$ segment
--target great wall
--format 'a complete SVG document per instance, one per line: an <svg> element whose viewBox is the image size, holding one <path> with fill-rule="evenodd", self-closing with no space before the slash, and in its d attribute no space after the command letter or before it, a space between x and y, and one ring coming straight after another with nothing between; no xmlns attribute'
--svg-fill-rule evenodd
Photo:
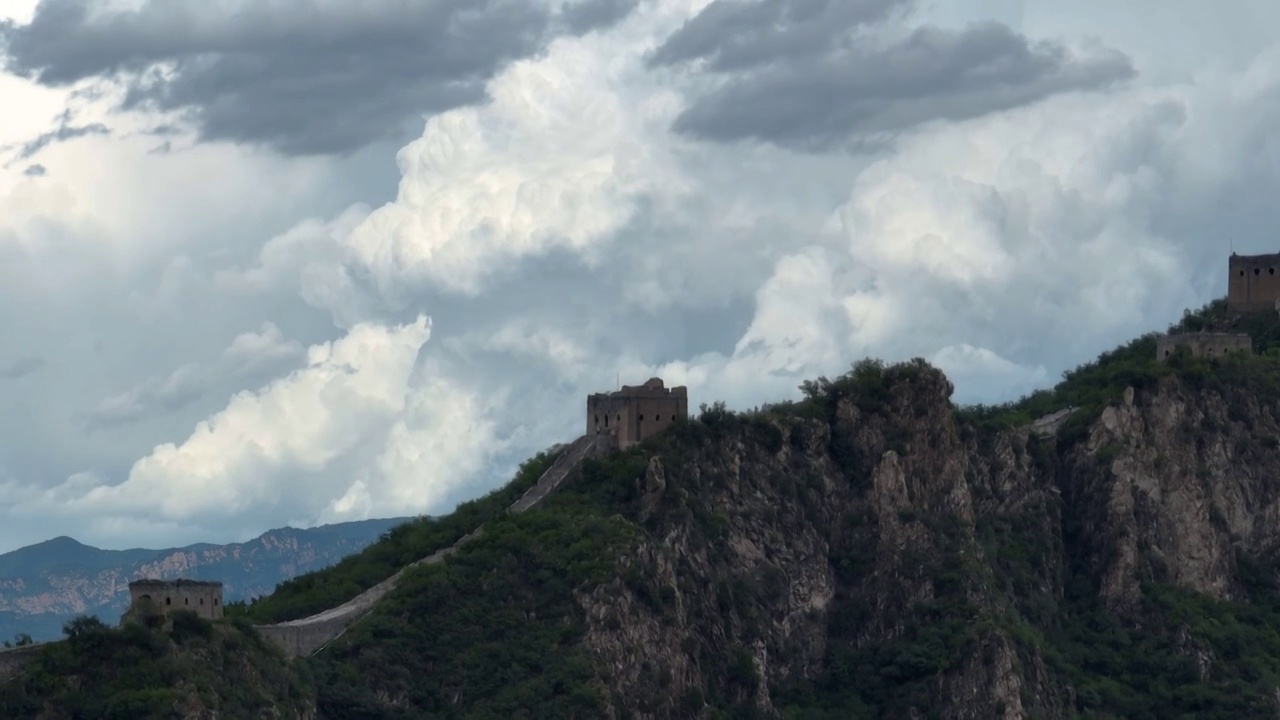
<svg viewBox="0 0 1280 720"><path fill-rule="evenodd" d="M393 575L341 605L304 618L280 623L253 626L258 633L277 644L288 657L309 656L318 652L371 612L382 598L394 590L405 573L418 566L438 563L483 532L483 525L459 539L454 545L435 552L401 569ZM540 477L538 481L508 508L508 512L519 513L532 508L558 489L578 465L587 458L602 456L616 447L617 437L607 434L582 435L560 451L555 461ZM48 642L0 650L0 682L17 674L36 657Z"/></svg>
<svg viewBox="0 0 1280 720"><path fill-rule="evenodd" d="M585 458L630 447L665 429L680 417L687 417L687 391L685 387L665 388L661 378L652 378L639 386L622 386L615 392L594 394L587 397L586 433L563 449L551 467L539 478L538 482L507 509L516 514L533 507L555 491ZM289 657L308 656L317 653L368 614L396 587L405 573L418 566L438 563L483 532L482 525L453 544L413 563L341 605L302 619L253 627L263 636L277 644ZM1280 265L1280 253L1251 256L1233 254L1229 257L1227 307L1236 312L1280 312L1280 278L1275 271ZM1218 357L1233 352L1253 352L1249 335L1202 332L1159 336L1157 343L1157 359L1166 360L1182 348L1194 356ZM0 651L0 682L9 679L38 655L45 642ZM1035 420L1030 429L1038 434L1053 435L1075 408L1067 408Z"/></svg>
<svg viewBox="0 0 1280 720"><path fill-rule="evenodd" d="M396 587L403 575L414 567L438 563L483 532L483 524L448 548L442 549L403 568L393 575L340 606L301 619L268 625L258 625L254 628L263 636L274 641L291 657L314 654L370 613L379 601ZM599 455L611 449L613 443L601 435L583 435L562 450L553 464L542 474L537 483L508 508L508 512L519 513L535 506L558 488L573 470L586 458Z"/></svg>

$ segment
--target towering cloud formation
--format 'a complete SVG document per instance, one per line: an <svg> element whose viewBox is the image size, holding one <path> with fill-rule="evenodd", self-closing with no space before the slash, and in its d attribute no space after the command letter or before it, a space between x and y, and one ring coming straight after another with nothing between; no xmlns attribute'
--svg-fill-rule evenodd
<svg viewBox="0 0 1280 720"><path fill-rule="evenodd" d="M1254 46L1249 64L1195 76L1153 75L1155 56L1110 21L1093 25L1102 42L1027 29L1048 24L1041 5L1026 6L1027 27L1012 27L903 0L630 0L393 3L98 3L44 0L30 18L4 27L6 66L0 89L18 88L37 113L0 126L0 320L0 401L17 410L0 420L0 545L61 530L101 544L233 539L277 524L442 510L505 479L517 461L578 431L582 395L656 374L691 387L693 405L722 398L739 407L792 395L801 379L840 372L861 356L930 358L954 378L958 401L1005 399L1052 381L1061 371L1222 292L1220 261L1229 248L1271 250L1280 177L1268 153L1280 125L1280 64ZM378 149L412 123L396 156Z"/></svg>

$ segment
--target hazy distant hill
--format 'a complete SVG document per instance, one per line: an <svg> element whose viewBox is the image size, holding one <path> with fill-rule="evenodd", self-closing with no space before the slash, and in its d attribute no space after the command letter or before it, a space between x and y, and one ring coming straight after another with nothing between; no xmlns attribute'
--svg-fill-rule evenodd
<svg viewBox="0 0 1280 720"><path fill-rule="evenodd" d="M227 602L268 594L279 582L330 565L376 541L384 532L410 518L393 518L328 525L310 529L283 528L272 530L249 542L224 545L202 543L174 549L102 550L63 536L0 555L0 640L12 640L17 633L27 633L37 640L58 638L63 622L79 614L95 614L104 622L114 624L128 605L127 584L139 577L208 579L222 581Z"/></svg>

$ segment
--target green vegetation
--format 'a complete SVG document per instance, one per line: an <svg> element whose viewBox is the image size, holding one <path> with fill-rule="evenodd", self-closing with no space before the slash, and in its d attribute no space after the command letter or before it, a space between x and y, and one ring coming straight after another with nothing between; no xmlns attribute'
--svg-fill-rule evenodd
<svg viewBox="0 0 1280 720"><path fill-rule="evenodd" d="M1171 365L1156 360L1156 334L1148 334L1101 355L1095 360L1064 373L1063 380L1052 389L1038 390L1017 401L1001 405L979 405L957 408L957 414L962 421L972 423L981 430L994 431L1026 425L1043 416L1068 407L1079 408L1067 421L1064 434L1069 438L1077 431L1092 423L1104 407L1118 399L1127 386L1139 390L1153 389L1160 380L1176 371Z"/></svg>
<svg viewBox="0 0 1280 720"><path fill-rule="evenodd" d="M481 525L505 513L508 506L535 484L540 476L554 462L555 454L541 453L521 465L516 477L509 483L480 498L460 504L451 515L437 518L423 518L397 526L384 534L380 541L322 571L306 574L280 584L270 596L256 599L249 603L228 603L225 610L228 617L245 616L255 623L267 624L305 617L343 603L392 575L403 567L436 551L449 547Z"/></svg>
<svg viewBox="0 0 1280 720"><path fill-rule="evenodd" d="M547 453L525 463L512 483L443 517L419 520L391 530L377 544L331 568L283 583L272 596L227 608L232 622L210 624L181 614L169 626L108 629L86 619L67 625L68 642L47 648L21 678L0 687L0 717L23 717L42 707L58 707L65 717L171 717L178 709L207 708L227 717L258 716L267 702L278 710L314 704L320 718L593 718L601 716L619 682L635 680L650 693L626 699L635 712L709 718L761 718L755 702L758 648L796 582L775 564L744 573L736 544L754 543L766 555L788 548L782 516L820 528L834 590L826 605L823 670L808 682L790 679L768 689L786 719L906 717L912 707L928 718L938 708L941 673L955 672L994 647L1012 647L1029 714L1068 707L1080 719L1237 718L1272 711L1280 674L1280 566L1268 558L1237 557L1237 577L1248 599L1220 602L1152 581L1143 588L1137 626L1103 609L1089 551L1088 509L1048 489L1006 502L980 476L992 455L967 458L974 512L919 501L886 514L869 500L870 472L886 450L937 449L958 430L984 439L1070 405L1080 408L1058 440L1031 438L1024 452L1042 480L1070 470L1063 452L1125 388L1215 392L1235 410L1280 402L1280 324L1269 318L1232 318L1219 303L1186 315L1173 330L1228 329L1254 334L1262 354L1209 361L1181 356L1157 363L1154 335L1143 336L1069 372L1057 386L1006 405L956 408L911 387L940 380L922 359L892 365L863 359L841 376L805 382L800 400L737 413L716 402L639 447L584 463L577 479L519 516L505 511L555 459ZM484 526L484 531L442 563L413 568L377 609L314 657L287 666L251 632L250 623L295 619L339 604L417 560ZM625 668L639 678L617 678L591 654L587 631L645 633L649 627L623 627L641 613L651 623L680 628L679 648L705 682L687 688L655 657ZM736 482L751 472L769 480L775 497L735 504ZM666 469L660 498L642 480L654 455ZM884 552L901 554L892 573L871 572ZM828 444L820 464L807 462L814 437ZM1103 446L1091 457L1099 463L1124 448ZM1275 438L1253 438L1272 451L1280 444ZM824 463L844 476L812 469Z"/></svg>
<svg viewBox="0 0 1280 720"><path fill-rule="evenodd" d="M1125 388L1132 387L1137 391L1153 389L1162 378L1178 375L1193 390L1212 389L1226 395L1261 394L1266 398L1280 398L1280 322L1270 313L1237 316L1227 312L1225 300L1216 300L1195 311L1188 310L1180 321L1169 327L1169 333L1208 331L1248 333L1253 339L1256 356L1235 356L1214 360L1179 355L1164 363L1156 359L1156 333L1144 335L1064 374L1063 380L1052 389L1038 390L1017 401L1000 405L979 405L957 408L958 417L982 430L994 431L1028 424L1038 418L1069 406L1077 408L1064 427L1063 438L1068 443L1077 438L1080 431L1093 422L1104 407L1118 399Z"/></svg>
<svg viewBox="0 0 1280 720"><path fill-rule="evenodd" d="M448 562L414 569L369 619L350 630L332 649L312 661L320 683L319 707L323 718L455 718L459 717L599 718L608 695L603 678L581 643L587 622L577 594L609 583L617 575L616 559L638 535L634 526L613 510L634 502L634 479L644 466L644 457L636 451L589 463L581 481L522 514L492 516L479 537L459 549Z"/></svg>
<svg viewBox="0 0 1280 720"><path fill-rule="evenodd" d="M1050 674L1047 689L1073 687L1077 694L1072 717L1083 719L1232 718L1273 714L1280 673L1280 563L1238 556L1239 577L1250 588L1247 602L1226 602L1155 582L1143 587L1141 631L1098 604L1099 588L1071 548L1081 543L1080 518L1061 518L1060 497L1047 506L1040 500L1009 512L993 511L978 517L973 538L982 549L985 563L974 563L962 536L947 532L946 518L927 518L913 511L898 514L900 522L925 522L938 554L916 558L922 573L934 583L934 598L901 618L899 632L889 641L867 642L862 638L870 598L853 594L832 608L827 636L829 647L825 671L815 682L777 689L774 700L788 719L871 718L902 715L907 707L928 708L936 704L936 673L957 667L973 655L982 639L997 631L1013 641L1021 663L1041 656ZM1232 331L1250 332L1260 354L1208 360L1179 355L1164 364L1155 360L1155 335L1142 337L1068 373L1058 386L1004 406L957 408L957 417L986 436L1070 405L1081 408L1063 435L1068 444L1127 387L1148 391L1164 378L1176 376L1185 391L1210 391L1222 396L1243 423L1247 406L1274 406L1280 399L1280 324L1274 318L1254 316ZM901 416L905 409L885 407L894 400L890 388L913 370L911 362L893 366L865 360L836 380L821 379L804 385L805 400L784 407L786 412L831 419L837 404L846 399L865 412L889 411ZM832 563L844 587L858 585L879 536L872 516L854 516L844 536L855 540L832 548ZM1218 302L1185 317L1171 332L1220 329L1225 308ZM1031 438L1027 446L1036 464L1052 475L1057 469L1053 441ZM985 607L975 607L970 599L980 586ZM1274 438L1253 438L1274 450ZM1099 458L1116 450L1102 447Z"/></svg>
<svg viewBox="0 0 1280 720"><path fill-rule="evenodd" d="M1134 720L1163 720L1167 718L1230 719L1256 716L1267 710L1274 712L1274 694L1280 683L1280 610L1272 599L1256 598L1250 603L1223 602L1177 588L1153 584L1143 588L1145 626L1139 632L1106 611L1086 601L1074 603L1063 623L1045 636L1041 648L1053 669L1064 676L1078 692L1078 718L1128 718Z"/></svg>
<svg viewBox="0 0 1280 720"><path fill-rule="evenodd" d="M5 648L23 647L25 646L34 644L33 638L28 633L17 633L13 641L4 641L3 646Z"/></svg>
<svg viewBox="0 0 1280 720"><path fill-rule="evenodd" d="M826 670L816 681L789 687L775 693L774 703L783 709L785 718L799 720L869 720L896 715L909 706L930 707L936 703L936 674L958 667L975 651L984 633L991 629L982 621L989 615L972 600L984 573L967 550L961 521L954 516L919 519L934 549L906 557L904 565L913 576L930 580L934 596L900 617L900 632L890 639L867 643L861 637L873 612L873 598L863 594L851 595L833 607L828 624ZM878 532L871 514L850 516L844 542L833 550L832 563L841 587L858 587L871 563L866 555L876 549Z"/></svg>
<svg viewBox="0 0 1280 720"><path fill-rule="evenodd" d="M121 629L108 628L91 616L74 619L65 625L66 641L42 646L39 654L21 675L0 686L0 718L101 718L105 720L166 720L192 716L193 712L224 717L260 717L273 708L284 717L302 715L313 705L314 689L302 668L288 665L274 648L269 647L244 624L210 623L182 611L174 615L168 631L156 624L130 624Z"/></svg>

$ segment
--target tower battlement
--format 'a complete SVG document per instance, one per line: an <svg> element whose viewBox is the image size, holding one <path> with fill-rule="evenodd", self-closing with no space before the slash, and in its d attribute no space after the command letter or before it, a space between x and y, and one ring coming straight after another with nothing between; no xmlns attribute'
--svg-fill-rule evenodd
<svg viewBox="0 0 1280 720"><path fill-rule="evenodd" d="M122 624L143 615L165 615L184 610L195 612L199 617L210 620L223 618L223 584L216 581L141 579L129 583L131 605L122 618Z"/></svg>
<svg viewBox="0 0 1280 720"><path fill-rule="evenodd" d="M1233 253L1229 258L1228 293L1227 297L1228 309L1239 312L1270 312L1278 309L1280 298L1280 253L1244 256Z"/></svg>
<svg viewBox="0 0 1280 720"><path fill-rule="evenodd" d="M623 386L620 390L610 393L598 393L587 396L586 435L613 435L619 448L625 449L664 430L678 420L688 418L687 388L683 386L666 388L662 379L655 377L638 386Z"/></svg>

